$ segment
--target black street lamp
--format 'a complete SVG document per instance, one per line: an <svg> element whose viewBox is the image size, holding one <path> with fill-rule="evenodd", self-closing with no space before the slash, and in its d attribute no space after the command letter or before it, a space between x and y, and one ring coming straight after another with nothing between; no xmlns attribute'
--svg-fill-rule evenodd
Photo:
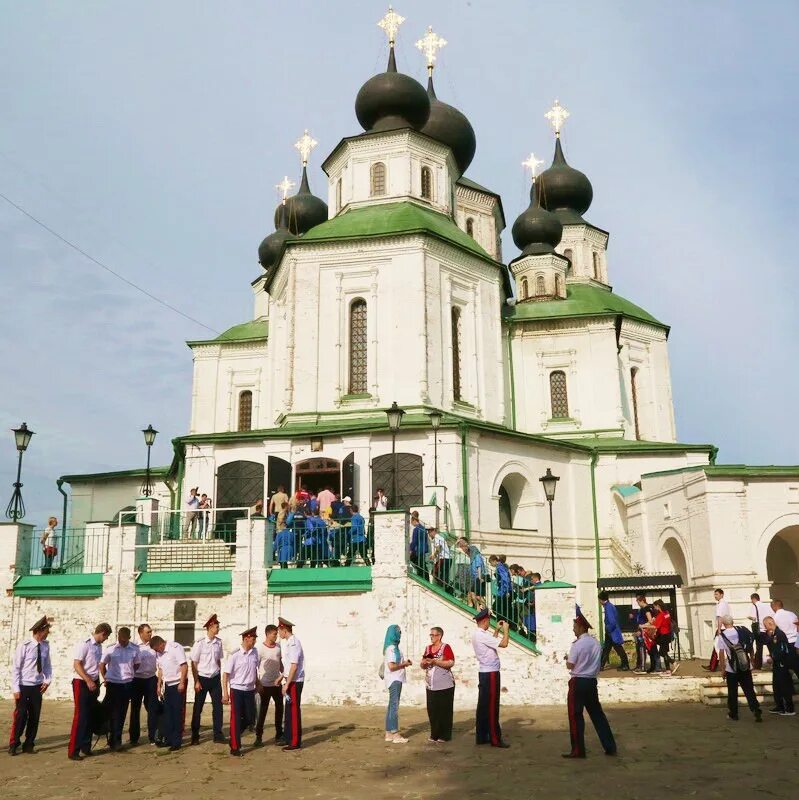
<svg viewBox="0 0 799 800"><path fill-rule="evenodd" d="M553 475L550 468L548 467L544 476L539 479L543 486L546 497L549 504L550 532L551 572L551 579L555 582L555 566L554 543L553 520L553 503L555 496L557 482L561 479Z"/></svg>
<svg viewBox="0 0 799 800"><path fill-rule="evenodd" d="M146 468L145 481L142 487L142 496L148 498L152 495L153 491L150 476L150 464L151 448L154 443L158 431L153 428L151 424L147 428L142 430L147 448L147 464Z"/></svg>
<svg viewBox="0 0 799 800"><path fill-rule="evenodd" d="M440 426L443 416L441 412L437 410L433 410L427 413L434 433L434 484L438 486L437 465L437 432Z"/></svg>
<svg viewBox="0 0 799 800"><path fill-rule="evenodd" d="M391 502L395 503L394 507L398 509L397 486L397 468L396 445L396 435L399 430L405 411L398 407L395 400L386 412L388 423L392 436L392 489Z"/></svg>
<svg viewBox="0 0 799 800"><path fill-rule="evenodd" d="M14 489L11 499L6 510L6 517L10 519L15 523L25 515L25 508L22 498L21 489L23 485L21 482L21 471L23 455L27 448L34 433L33 431L28 429L27 425L24 421L18 429L12 429L14 434L16 447L19 453L17 479L13 485Z"/></svg>

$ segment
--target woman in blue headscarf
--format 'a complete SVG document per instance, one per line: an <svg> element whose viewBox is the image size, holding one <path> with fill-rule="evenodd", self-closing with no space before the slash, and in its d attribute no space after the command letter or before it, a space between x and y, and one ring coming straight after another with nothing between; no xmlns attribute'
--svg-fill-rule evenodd
<svg viewBox="0 0 799 800"><path fill-rule="evenodd" d="M411 666L412 662L404 659L399 647L401 636L401 631L398 625L393 624L388 626L383 643L384 665L384 680L389 696L386 716L385 735L385 741L393 743L406 743L408 740L399 734L398 710L402 686L406 681L406 667Z"/></svg>

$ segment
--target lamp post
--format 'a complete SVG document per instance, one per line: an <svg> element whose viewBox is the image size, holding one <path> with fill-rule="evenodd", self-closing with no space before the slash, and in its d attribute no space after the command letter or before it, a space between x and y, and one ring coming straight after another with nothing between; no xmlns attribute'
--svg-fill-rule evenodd
<svg viewBox="0 0 799 800"><path fill-rule="evenodd" d="M440 426L443 416L441 412L437 410L433 410L427 413L434 433L434 484L438 486L437 465L437 432Z"/></svg>
<svg viewBox="0 0 799 800"><path fill-rule="evenodd" d="M396 447L396 435L400 427L402 419L405 413L394 400L391 407L386 412L389 426L392 436L392 489L391 502L395 503L394 507L398 509L397 500L397 470Z"/></svg>
<svg viewBox="0 0 799 800"><path fill-rule="evenodd" d="M11 499L6 510L6 517L10 519L15 523L25 515L25 508L22 498L21 489L23 485L21 482L21 471L23 455L27 448L34 433L33 431L28 429L27 425L24 421L18 429L12 429L14 434L16 447L19 453L17 477Z"/></svg>
<svg viewBox="0 0 799 800"><path fill-rule="evenodd" d="M145 481L142 487L142 496L148 498L152 495L153 491L150 478L150 466L151 448L154 443L158 431L153 428L150 423L147 429L142 430L147 448L147 461L145 477Z"/></svg>
<svg viewBox="0 0 799 800"><path fill-rule="evenodd" d="M555 496L557 482L561 479L553 475L550 468L548 467L544 476L539 479L543 486L544 490L549 506L550 530L551 580L555 582L555 566L554 543L553 520L553 503Z"/></svg>

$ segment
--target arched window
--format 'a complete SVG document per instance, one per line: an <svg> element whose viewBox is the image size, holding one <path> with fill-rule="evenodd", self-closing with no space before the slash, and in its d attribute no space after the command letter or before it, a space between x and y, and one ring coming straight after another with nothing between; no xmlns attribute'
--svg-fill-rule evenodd
<svg viewBox="0 0 799 800"><path fill-rule="evenodd" d="M555 297L561 297L562 291L562 281L560 275L555 275Z"/></svg>
<svg viewBox="0 0 799 800"><path fill-rule="evenodd" d="M349 375L348 394L367 394L367 305L365 300L359 298L353 301L350 306L349 335Z"/></svg>
<svg viewBox="0 0 799 800"><path fill-rule="evenodd" d="M342 178L338 178L336 185L336 212L340 211L342 207Z"/></svg>
<svg viewBox="0 0 799 800"><path fill-rule="evenodd" d="M462 334L461 309L457 307L453 307L451 311L452 362L452 371L453 397L456 402L462 400Z"/></svg>
<svg viewBox="0 0 799 800"><path fill-rule="evenodd" d="M432 199L432 172L430 168L424 165L421 170L421 197L425 199Z"/></svg>
<svg viewBox="0 0 799 800"><path fill-rule="evenodd" d="M593 277L597 280L601 280L600 265L600 260L598 252L593 252Z"/></svg>
<svg viewBox="0 0 799 800"><path fill-rule="evenodd" d="M386 166L381 162L377 162L371 166L371 179L370 183L371 189L371 196L383 196L386 192Z"/></svg>
<svg viewBox="0 0 799 800"><path fill-rule="evenodd" d="M521 279L520 288L521 299L524 300L528 299L529 295L529 287L528 280L526 277Z"/></svg>
<svg viewBox="0 0 799 800"><path fill-rule="evenodd" d="M543 275L537 275L535 283L535 292L536 296L542 296L546 295L546 291L545 280Z"/></svg>
<svg viewBox="0 0 799 800"><path fill-rule="evenodd" d="M569 417L567 385L565 372L558 370L550 373L550 382L551 410L553 419L561 419Z"/></svg>
<svg viewBox="0 0 799 800"><path fill-rule="evenodd" d="M639 414L638 407L638 389L637 382L638 368L631 368L631 383L632 405L635 436L637 440L640 439Z"/></svg>
<svg viewBox="0 0 799 800"><path fill-rule="evenodd" d="M252 392L249 390L244 390L239 395L238 422L238 431L250 431L252 428Z"/></svg>
<svg viewBox="0 0 799 800"><path fill-rule="evenodd" d="M467 234L473 238L474 238L474 219L470 217L466 219L465 228Z"/></svg>
<svg viewBox="0 0 799 800"><path fill-rule="evenodd" d="M572 261L573 257L573 253L572 249L565 249L563 253L564 257L568 259L569 263L566 269L567 274L572 273L573 265Z"/></svg>

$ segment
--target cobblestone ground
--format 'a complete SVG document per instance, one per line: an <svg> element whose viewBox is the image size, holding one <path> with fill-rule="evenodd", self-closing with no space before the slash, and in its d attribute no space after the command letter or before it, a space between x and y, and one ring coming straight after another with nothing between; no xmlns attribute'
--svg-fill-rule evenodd
<svg viewBox="0 0 799 800"><path fill-rule="evenodd" d="M304 709L304 748L288 754L273 746L252 750L252 733L244 736L245 759L229 758L227 747L213 744L205 727L200 745L172 753L144 745L115 754L99 746L95 755L80 764L66 760L66 744L72 713L69 702L46 701L36 754L11 757L1 752L3 799L156 797L160 800L268 796L298 800L306 798L417 798L455 800L479 797L529 798L535 796L573 800L615 796L627 799L682 798L795 797L799 744L799 717L784 718L766 714L763 724L757 725L744 705L739 722L728 722L724 709L711 709L698 704L672 704L607 707L607 712L618 741L619 757L605 757L588 722L588 760L568 762L559 756L568 749L568 728L564 707L502 707L503 730L512 748L505 750L474 746L472 715L457 712L453 742L445 745L428 744L426 715L422 709L401 710L401 730L411 740L403 746L383 743L383 708L311 707ZM6 725L11 718L12 704L3 700L0 711ZM208 707L203 722L211 724Z"/></svg>

